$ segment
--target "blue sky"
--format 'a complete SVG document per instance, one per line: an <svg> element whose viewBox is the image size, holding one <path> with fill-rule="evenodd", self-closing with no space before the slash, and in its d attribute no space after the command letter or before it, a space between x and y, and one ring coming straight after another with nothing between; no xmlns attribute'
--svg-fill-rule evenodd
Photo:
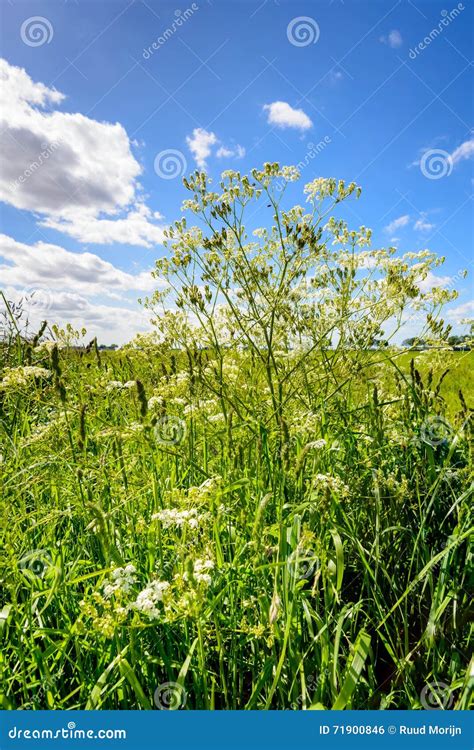
<svg viewBox="0 0 474 750"><path fill-rule="evenodd" d="M472 158L474 154L471 111L472 6L468 3L357 1L278 2L257 0L168 3L154 0L64 0L6 1L2 5L3 32L1 41L2 73L7 109L3 107L1 140L9 158L0 183L1 212L0 283L11 297L32 293L32 315L84 325L103 342L124 341L146 324L135 300L152 288L147 271L162 252L161 229L178 216L185 193L179 175L200 165L216 178L224 168L248 170L269 160L293 165L306 159L308 163L289 197L302 203L302 184L318 176L343 178L363 185L363 196L345 216L351 224L372 226L375 246L395 244L402 252L427 248L447 257L434 282L452 284L461 291L447 318L460 330L459 321L472 316L472 280L458 278L459 270L472 267Z"/></svg>

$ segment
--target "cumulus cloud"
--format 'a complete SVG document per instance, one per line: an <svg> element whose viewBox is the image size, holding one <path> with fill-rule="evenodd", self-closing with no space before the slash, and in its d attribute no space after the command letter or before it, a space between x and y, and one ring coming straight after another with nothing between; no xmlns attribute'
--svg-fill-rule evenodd
<svg viewBox="0 0 474 750"><path fill-rule="evenodd" d="M420 289L424 294L434 288L452 288L454 283L453 277L449 276L441 276L436 274L429 270L426 277L417 283Z"/></svg>
<svg viewBox="0 0 474 750"><path fill-rule="evenodd" d="M217 150L216 155L217 158L232 158L230 157L239 158L243 158L246 152L244 147L238 144L234 147L228 148L229 147L222 146Z"/></svg>
<svg viewBox="0 0 474 750"><path fill-rule="evenodd" d="M193 131L191 136L187 136L186 139L187 144L199 168L204 170L206 167L206 160L211 154L212 146L217 143L217 136L213 132L200 128L195 128Z"/></svg>
<svg viewBox="0 0 474 750"><path fill-rule="evenodd" d="M471 319L474 315L474 300L470 300L455 307L448 310L447 313L447 317L452 320L456 323L460 324L464 321Z"/></svg>
<svg viewBox="0 0 474 750"><path fill-rule="evenodd" d="M80 215L71 220L48 217L41 221L39 225L56 230L73 237L81 242L103 244L122 243L150 247L154 244L162 244L164 236L164 231L162 227L152 223L150 219L159 219L163 217L157 212L153 213L145 204L139 204L127 213L123 218L105 219Z"/></svg>
<svg viewBox="0 0 474 750"><path fill-rule="evenodd" d="M421 213L419 218L415 221L414 226L415 231L429 231L435 228L435 224L432 223L427 220L427 216L425 212Z"/></svg>
<svg viewBox="0 0 474 750"><path fill-rule="evenodd" d="M206 130L202 128L195 128L190 136L185 137L187 144L195 160L198 167L204 171L207 167L207 159L212 155L214 146L221 144L214 154L218 158L243 158L246 152L244 147L239 144L231 146L224 146L215 133Z"/></svg>
<svg viewBox="0 0 474 750"><path fill-rule="evenodd" d="M160 241L157 226L150 220L154 217L138 205L139 178L142 169L132 152L130 139L121 124L96 121L79 113L62 112L57 108L65 99L64 94L39 82L34 82L25 70L11 65L5 60L0 59L0 146L10 157L1 161L0 172L0 199L19 209L37 212L45 216L44 222L61 229L63 222L77 239L87 241L82 231L92 223L96 228L96 242L109 241L111 235L125 237L130 244L149 246L153 242ZM111 229L110 223L123 212L119 231Z"/></svg>
<svg viewBox="0 0 474 750"><path fill-rule="evenodd" d="M109 262L90 252L73 253L59 246L39 241L32 246L18 241L6 235L0 234L0 273L3 285L29 290L70 291L88 296L96 296L100 295L112 298L119 298L129 291L150 291L161 283L152 277L150 271L143 271L137 274L132 274L121 270Z"/></svg>
<svg viewBox="0 0 474 750"><path fill-rule="evenodd" d="M268 123L280 128L293 128L301 130L306 130L312 127L313 124L311 120L302 109L294 109L289 103L281 101L276 101L272 103L264 105L263 110L268 113Z"/></svg>
<svg viewBox="0 0 474 750"><path fill-rule="evenodd" d="M399 30L393 29L395 30L391 30L387 36L381 36L380 39L381 42L387 44L392 48L396 49L402 46L403 42L402 36Z"/></svg>
<svg viewBox="0 0 474 750"><path fill-rule="evenodd" d="M431 151L438 151L450 165L450 171L456 165L462 161L467 160L474 157L474 138L470 138L462 143L450 153L447 150L435 148L432 146L425 146L419 150L419 157L412 162L408 167L419 167L423 156ZM438 143L442 139L438 139Z"/></svg>
<svg viewBox="0 0 474 750"><path fill-rule="evenodd" d="M100 302L95 302L79 294L72 292L58 292L52 296L42 297L42 301L47 303L47 310L36 303L34 295L28 296L21 290L11 287L5 287L4 292L7 299L21 304L27 314L31 330L37 330L43 320L47 318L49 325L56 324L64 328L68 322L77 330L86 328L87 332L86 342L96 335L100 344L123 344L132 339L136 333L151 330L151 326L148 315L136 305L132 307L116 305L107 305Z"/></svg>
<svg viewBox="0 0 474 750"><path fill-rule="evenodd" d="M391 222L385 227L385 231L390 234L391 234L400 228L404 227L409 223L410 219L410 215L403 215L396 219Z"/></svg>
<svg viewBox="0 0 474 750"><path fill-rule="evenodd" d="M452 161L454 165L458 163L463 160L471 158L474 156L474 137L464 142L453 151L450 156Z"/></svg>

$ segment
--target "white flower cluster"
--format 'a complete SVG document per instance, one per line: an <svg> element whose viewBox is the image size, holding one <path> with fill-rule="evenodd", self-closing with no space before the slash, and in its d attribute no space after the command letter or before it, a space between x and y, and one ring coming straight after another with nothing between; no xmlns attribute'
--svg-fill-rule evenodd
<svg viewBox="0 0 474 750"><path fill-rule="evenodd" d="M18 387L27 385L37 378L48 378L51 376L51 372L44 368L36 366L19 366L21 367L9 368L5 368L2 381L0 383L0 388Z"/></svg>
<svg viewBox="0 0 474 750"><path fill-rule="evenodd" d="M193 529L197 528L199 524L199 520L197 516L197 510L193 508L186 510L179 511L177 508L162 510L152 516L152 520L159 520L165 529L175 526L179 528L186 526Z"/></svg>
<svg viewBox="0 0 474 750"><path fill-rule="evenodd" d="M117 381L113 380L106 384L106 390L109 391L133 388L136 384L136 380L131 380L124 383Z"/></svg>
<svg viewBox="0 0 474 750"><path fill-rule="evenodd" d="M147 616L151 619L156 619L160 616L160 612L156 605L163 600L163 594L169 587L169 583L165 581L151 581L138 595L135 602L130 606L134 609Z"/></svg>
<svg viewBox="0 0 474 750"><path fill-rule="evenodd" d="M50 354L56 346L59 350L65 348L65 345L59 343L55 341L43 341L34 348L35 353L46 353Z"/></svg>
<svg viewBox="0 0 474 750"><path fill-rule="evenodd" d="M307 445L308 450L310 449L319 450L323 448L327 445L326 440L321 438L321 439L316 440L309 443Z"/></svg>
<svg viewBox="0 0 474 750"><path fill-rule="evenodd" d="M212 581L211 575L208 572L214 568L213 560L208 559L198 559L194 562L193 571L193 578L199 583L203 583L209 586ZM188 580L190 578L186 572L183 575L184 580Z"/></svg>
<svg viewBox="0 0 474 750"><path fill-rule="evenodd" d="M298 180L301 176L299 170L294 166L283 166L281 170L282 177L289 182L293 182Z"/></svg>
<svg viewBox="0 0 474 750"><path fill-rule="evenodd" d="M114 380L107 383L106 388L107 391L112 391L117 389L121 389L123 387L123 383L120 381L116 381Z"/></svg>
<svg viewBox="0 0 474 750"><path fill-rule="evenodd" d="M119 567L112 571L111 578L104 586L103 591L105 597L108 598L118 591L125 593L129 593L136 581L136 569L134 565L130 564L124 567Z"/></svg>
<svg viewBox="0 0 474 750"><path fill-rule="evenodd" d="M207 479L199 486L191 486L187 492L187 500L196 504L207 504L209 497L215 494L219 489L222 479L218 474ZM205 517L203 513L202 518Z"/></svg>
<svg viewBox="0 0 474 750"><path fill-rule="evenodd" d="M152 411L155 409L158 409L164 406L164 401L163 397L158 395L157 397L156 395L149 398L147 405L149 410Z"/></svg>
<svg viewBox="0 0 474 750"><path fill-rule="evenodd" d="M324 489L326 488L337 494L346 495L349 493L349 487L343 483L343 481L338 477L322 474L316 474L313 478L313 487L316 489Z"/></svg>

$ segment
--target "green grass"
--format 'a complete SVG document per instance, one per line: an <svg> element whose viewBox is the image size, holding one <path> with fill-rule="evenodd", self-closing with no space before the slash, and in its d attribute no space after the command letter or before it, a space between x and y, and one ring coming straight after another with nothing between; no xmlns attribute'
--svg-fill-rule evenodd
<svg viewBox="0 0 474 750"><path fill-rule="evenodd" d="M193 360L160 347L103 354L32 350L24 342L4 353L11 367L30 363L53 373L4 386L0 393L2 527L0 649L2 707L6 708L147 709L159 702L186 709L423 708L427 700L445 707L468 708L472 687L469 677L469 581L472 559L470 551L469 375L472 353L394 354L336 386L318 375L318 353L287 405L283 441L272 421L272 406L259 365L248 352L225 353L226 372L217 374L212 351L195 351ZM167 583L162 599L154 598L152 617L132 604L153 580ZM114 569L135 565L130 585L104 592ZM189 512L181 527L154 518L162 509ZM109 382L134 380L128 388L116 388ZM251 406L251 419L239 406L244 401ZM218 390L226 385L225 412ZM439 377L450 368L438 391ZM195 561L211 561L207 570Z"/></svg>

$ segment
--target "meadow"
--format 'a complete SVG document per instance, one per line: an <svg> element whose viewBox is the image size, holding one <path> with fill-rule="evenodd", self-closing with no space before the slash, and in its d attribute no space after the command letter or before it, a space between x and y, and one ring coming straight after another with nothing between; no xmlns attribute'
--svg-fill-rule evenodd
<svg viewBox="0 0 474 750"><path fill-rule="evenodd" d="M161 291L145 303L155 311L155 334L142 335L116 352L100 351L95 340L84 348L73 348L81 333L46 325L34 335L25 335L11 306L6 311L0 380L2 534L0 625L1 702L6 709L384 709L469 708L472 694L471 632L472 522L470 373L474 354L450 351L445 342L449 332L431 308L426 311L427 328L438 348L419 353L375 344L385 323L417 301L418 309L443 302L440 289L424 295L415 281L439 261L423 254L399 260L393 251L371 251L368 229L350 232L340 220L323 218L358 190L335 181L314 181L306 191L311 209L282 210L271 185L295 179L295 173L271 164L247 177L224 175L220 194L212 193L203 174L186 183L194 196L184 208L204 215L204 229L189 227L183 218L169 232L169 251L155 269L174 288L174 311L169 311ZM249 240L242 220L243 208L261 197L271 205L272 229L257 228Z"/></svg>

